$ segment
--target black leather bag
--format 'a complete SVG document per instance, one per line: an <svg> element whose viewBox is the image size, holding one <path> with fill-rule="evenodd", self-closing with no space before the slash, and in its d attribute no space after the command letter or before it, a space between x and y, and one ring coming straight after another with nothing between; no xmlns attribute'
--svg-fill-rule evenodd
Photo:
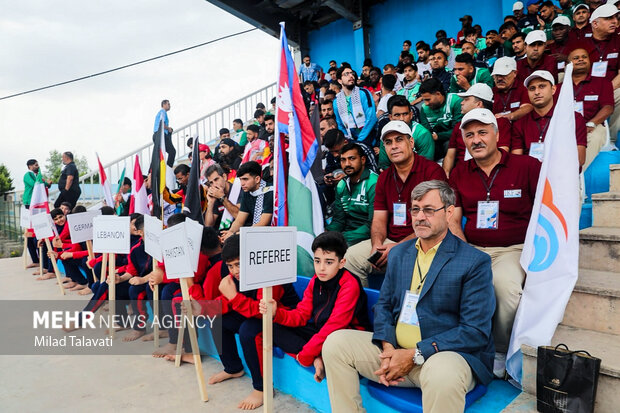
<svg viewBox="0 0 620 413"><path fill-rule="evenodd" d="M565 344L559 344L555 347L545 346L538 347L537 371L537 411L545 413L593 413L601 361L599 358L593 357L585 350L570 351Z"/></svg>

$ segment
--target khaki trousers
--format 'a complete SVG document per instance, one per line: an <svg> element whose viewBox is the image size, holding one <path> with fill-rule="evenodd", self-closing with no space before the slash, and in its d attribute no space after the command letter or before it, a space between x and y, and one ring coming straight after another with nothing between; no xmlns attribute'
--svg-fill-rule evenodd
<svg viewBox="0 0 620 413"><path fill-rule="evenodd" d="M587 144L585 162L582 169L584 172L587 168L597 156L601 148L605 145L606 141L606 130L604 124L600 124L595 127L593 131L587 134Z"/></svg>
<svg viewBox="0 0 620 413"><path fill-rule="evenodd" d="M618 132L620 129L620 88L614 90L614 111L610 117L609 121L610 135L610 139L612 143L616 142Z"/></svg>
<svg viewBox="0 0 620 413"><path fill-rule="evenodd" d="M364 287L368 287L368 275L372 272L373 268L371 264L366 260L370 257L372 249L372 243L370 239L360 242L350 247L345 254L346 261L345 268L352 273L359 277ZM382 245L395 243L395 242L387 238Z"/></svg>
<svg viewBox="0 0 620 413"><path fill-rule="evenodd" d="M525 273L519 262L523 247L523 243L506 247L475 247L486 253L492 258L492 265L493 281L496 299L496 307L493 319L493 333L496 350L499 353L507 353L513 324L517 309L521 298L525 277Z"/></svg>
<svg viewBox="0 0 620 413"><path fill-rule="evenodd" d="M327 382L332 412L336 413L365 412L360 395L359 374L377 383L379 378L373 374L380 366L380 349L372 343L372 332L353 330L338 330L329 335L323 346L322 354L326 370ZM471 369L463 357L457 353L445 351L437 353L428 358L422 366L415 366L398 387L421 387L423 409L424 413L455 413L464 411L466 393L474 388L475 382Z"/></svg>

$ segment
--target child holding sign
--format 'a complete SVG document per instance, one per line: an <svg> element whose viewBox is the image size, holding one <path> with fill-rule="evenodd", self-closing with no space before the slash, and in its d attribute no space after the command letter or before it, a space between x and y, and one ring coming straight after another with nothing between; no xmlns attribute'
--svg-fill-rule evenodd
<svg viewBox="0 0 620 413"><path fill-rule="evenodd" d="M320 382L325 376L321 352L324 341L331 332L341 329L349 329L370 330L370 325L367 310L367 297L358 277L344 269L347 243L341 232L327 231L316 237L312 245L315 273L308 285L301 301L295 309L288 309L278 306L275 301L270 302L274 307L273 344L290 354L294 354L296 359L303 367L315 366L315 381ZM263 315L267 312L267 304L261 299L260 310Z"/></svg>
<svg viewBox="0 0 620 413"><path fill-rule="evenodd" d="M50 211L50 216L54 222L55 230L58 236L48 238L52 242L53 250L49 252L44 239L40 239L37 246L42 247L43 255L43 267L47 270L48 274L37 278L37 280L44 280L54 278L54 270L51 261L53 259L57 259L57 252L55 247L61 248L63 242L70 241L69 236L69 229L66 223L66 217L60 208L57 208ZM68 278L62 282L70 280ZM61 244L57 244L59 240Z"/></svg>
<svg viewBox="0 0 620 413"><path fill-rule="evenodd" d="M262 297L262 290L254 290L239 292L240 254L240 241L239 234L231 235L225 242L222 251L222 263L221 267L219 289L221 295L215 298L222 302L222 352L220 356L224 370L210 377L209 384L214 384L230 379L240 377L244 374L243 365L238 353L235 334L239 332L245 360L250 370L252 378L253 391L243 400L239 403L238 408L246 410L258 408L263 402L263 386L260 356L262 356L262 340L255 340L262 330L261 317L259 310L259 301ZM273 293L274 301L279 303L282 308L292 308L300 301L291 283L273 287ZM249 329L248 333L243 332Z"/></svg>

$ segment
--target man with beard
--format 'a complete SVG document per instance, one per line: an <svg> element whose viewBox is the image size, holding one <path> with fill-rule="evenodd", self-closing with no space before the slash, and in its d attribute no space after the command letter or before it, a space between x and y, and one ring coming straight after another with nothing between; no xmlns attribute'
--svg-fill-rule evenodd
<svg viewBox="0 0 620 413"><path fill-rule="evenodd" d="M522 148L526 154L537 159L542 162L544 153L544 142L555 107L554 96L556 90L555 81L551 73L544 71L536 71L525 80L524 85L528 91L529 99L535 109L513 124L514 149ZM587 141L587 132L584 117L575 111L576 143L578 152L579 166L584 165ZM573 144L571 141L566 144Z"/></svg>
<svg viewBox="0 0 620 413"><path fill-rule="evenodd" d="M540 30L535 30L527 34L525 40L527 57L525 59L517 61L517 81L521 83L529 76L536 71L542 70L550 72L557 83L557 64L554 58L545 53L546 36L544 32Z"/></svg>
<svg viewBox="0 0 620 413"><path fill-rule="evenodd" d="M241 163L241 159L239 149L235 141L231 138L226 138L221 141L219 146L220 148L220 157L221 161L220 164L231 171L236 171L239 167Z"/></svg>
<svg viewBox="0 0 620 413"><path fill-rule="evenodd" d="M515 60L510 57L504 57L497 60L494 66L492 74L494 81L493 94L494 98L492 111L497 118L504 117L511 121L516 121L532 110L532 108L527 91L523 85L516 81L517 77L517 65Z"/></svg>
<svg viewBox="0 0 620 413"><path fill-rule="evenodd" d="M421 75L421 78L425 76L425 72L429 72L426 75L430 76L431 69L430 60L430 47L427 43L423 42L418 42L417 47L418 60L416 63L418 70Z"/></svg>
<svg viewBox="0 0 620 413"><path fill-rule="evenodd" d="M335 200L332 205L333 215L332 221L326 227L326 231L337 231L342 233L349 247L370 238L370 230L374 209L375 187L378 177L376 173L365 168L366 154L358 144L352 142L345 145L340 152L340 163L346 177L337 183Z"/></svg>
<svg viewBox="0 0 620 413"><path fill-rule="evenodd" d="M553 39L552 32L552 25L554 20L557 16L555 9L555 6L552 1L548 0L541 4L539 11L538 21L540 30L544 31L548 41Z"/></svg>
<svg viewBox="0 0 620 413"><path fill-rule="evenodd" d="M372 67L369 72L369 77L364 87L372 93L375 94L381 91L381 70L376 67Z"/></svg>
<svg viewBox="0 0 620 413"><path fill-rule="evenodd" d="M322 102L320 106L321 112L321 119L323 119L326 117L333 117L334 113L333 102L329 100L325 101Z"/></svg>
<svg viewBox="0 0 620 413"><path fill-rule="evenodd" d="M350 67L341 67L337 73L337 77L343 87L341 91L337 94L334 107L334 112L339 129L343 132L348 139L367 144L370 148L373 146L375 138L374 131L374 127L377 121L375 103L371 93L367 89L356 87L356 74Z"/></svg>
<svg viewBox="0 0 620 413"><path fill-rule="evenodd" d="M74 158L72 152L64 152L62 155L63 168L59 179L58 186L60 193L54 204L54 208L59 208L63 202L70 202L72 209L76 204L80 196L81 192L79 184L79 173L76 165L74 162Z"/></svg>
<svg viewBox="0 0 620 413"><path fill-rule="evenodd" d="M431 57L431 66L432 70L431 74L431 78L438 79L441 83L446 94L449 90L452 76L446 69L447 61L447 55L442 50L434 49L430 51Z"/></svg>
<svg viewBox="0 0 620 413"><path fill-rule="evenodd" d="M28 172L23 176L24 190L22 197L22 201L26 209L30 209L31 200L35 183L36 183L36 178L40 168L36 159L29 159L27 163ZM27 267L29 268L38 267L39 261L37 250L37 240L32 231L27 229L24 236L27 238L27 247L33 263ZM51 180L44 183L47 188L51 187Z"/></svg>
<svg viewBox="0 0 620 413"><path fill-rule="evenodd" d="M451 80L450 85L449 93L460 93L466 91L473 85L479 83L484 83L491 87L493 86L493 80L487 68L478 68L474 67L474 61L472 56L467 53L457 56L454 69L454 74Z"/></svg>
<svg viewBox="0 0 620 413"><path fill-rule="evenodd" d="M512 47L514 54L515 61L519 61L524 59L527 57L526 52L525 43L525 39L526 35L522 32L517 32L511 39Z"/></svg>
<svg viewBox="0 0 620 413"><path fill-rule="evenodd" d="M492 67L495 61L499 58L504 56L504 49L501 42L497 30L489 30L486 35L485 42L486 48L480 51L477 55L477 61L485 64L486 67Z"/></svg>
<svg viewBox="0 0 620 413"><path fill-rule="evenodd" d="M532 0L527 0L527 12L518 22L517 26L521 31L528 32L533 30L539 25L538 18L538 10L540 1Z"/></svg>
<svg viewBox="0 0 620 413"><path fill-rule="evenodd" d="M466 146L473 159L457 164L450 176L450 185L456 193L456 207L450 222L450 230L458 237L488 254L492 261L493 281L497 305L493 320L493 337L497 353L495 358L494 373L499 378L505 377L505 362L514 319L521 296L525 273L519 262L533 206L541 164L527 156L511 154L497 146L499 138L497 120L489 109L476 108L468 112L461 121L461 132ZM467 219L463 232L461 223L464 215Z"/></svg>
<svg viewBox="0 0 620 413"><path fill-rule="evenodd" d="M418 69L415 63L407 63L403 68L404 78L405 82L403 86L397 93L398 95L402 95L406 97L409 102L413 105L419 102L418 96L418 92L421 84L418 79Z"/></svg>
<svg viewBox="0 0 620 413"><path fill-rule="evenodd" d="M443 37L438 39L433 45L433 49L434 48L441 50L445 53L447 62L446 66L448 70L454 69L455 58L455 54L451 47L450 42L447 38Z"/></svg>
<svg viewBox="0 0 620 413"><path fill-rule="evenodd" d="M568 61L573 63L572 81L574 90L575 108L586 120L587 134L587 144L585 162L583 166L584 171L590 165L606 141L606 130L603 123L613 112L614 108L613 89L611 82L603 77L592 77L590 73L591 67L590 59L586 49L578 46L568 54Z"/></svg>

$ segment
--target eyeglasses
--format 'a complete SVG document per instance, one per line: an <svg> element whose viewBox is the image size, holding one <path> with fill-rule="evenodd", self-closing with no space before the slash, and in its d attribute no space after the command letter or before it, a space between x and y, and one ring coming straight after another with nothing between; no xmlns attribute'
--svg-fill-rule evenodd
<svg viewBox="0 0 620 413"><path fill-rule="evenodd" d="M437 212L441 210L446 208L445 204L444 206L441 207L436 209L432 208L420 208L416 207L410 208L410 212L414 217L418 215L421 210L425 216L428 217L432 217L436 214L434 213Z"/></svg>

